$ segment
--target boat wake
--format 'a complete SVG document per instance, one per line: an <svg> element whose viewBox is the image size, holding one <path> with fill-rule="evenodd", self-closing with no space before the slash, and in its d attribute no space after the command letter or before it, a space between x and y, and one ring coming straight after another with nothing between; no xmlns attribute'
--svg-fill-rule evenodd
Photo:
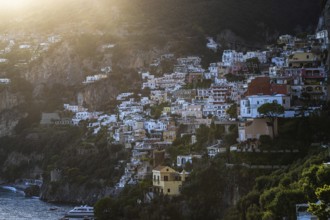
<svg viewBox="0 0 330 220"><path fill-rule="evenodd" d="M24 191L18 189L12 186L9 186L3 185L1 186L0 187L1 189L2 187L2 189L10 191L15 193L19 193L25 195Z"/></svg>
<svg viewBox="0 0 330 220"><path fill-rule="evenodd" d="M2 188L6 190L12 191L13 192L17 192L18 191L15 187L9 186L0 186Z"/></svg>

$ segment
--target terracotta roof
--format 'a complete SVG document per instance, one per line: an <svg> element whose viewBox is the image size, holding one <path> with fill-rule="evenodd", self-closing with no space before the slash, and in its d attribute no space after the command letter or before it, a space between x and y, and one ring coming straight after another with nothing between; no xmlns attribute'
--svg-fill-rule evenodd
<svg viewBox="0 0 330 220"><path fill-rule="evenodd" d="M289 93L288 88L288 86L284 84L272 84L271 87L271 92L274 94L283 94L285 95Z"/></svg>
<svg viewBox="0 0 330 220"><path fill-rule="evenodd" d="M160 171L167 166L162 166L160 165L152 169L155 170Z"/></svg>
<svg viewBox="0 0 330 220"><path fill-rule="evenodd" d="M247 96L262 94L265 95L270 95L272 94L271 90L271 86L270 79L269 77L258 77L254 79L248 84L248 88L246 93L244 94Z"/></svg>

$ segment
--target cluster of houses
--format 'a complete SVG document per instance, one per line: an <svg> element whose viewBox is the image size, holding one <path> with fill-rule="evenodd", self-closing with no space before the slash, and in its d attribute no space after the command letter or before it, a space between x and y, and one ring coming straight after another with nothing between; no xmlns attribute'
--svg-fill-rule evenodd
<svg viewBox="0 0 330 220"><path fill-rule="evenodd" d="M59 35L55 35L55 34L47 36L32 35L24 34L4 34L0 35L0 41L5 44L6 42L7 44L4 48L0 50L0 54L4 56L5 57L7 53L11 53L13 50L17 50L22 51L27 50L31 52L32 56L29 59L31 60L25 60L19 61L26 63L33 60L38 58L41 54L42 53L48 50L51 44L57 43L61 41L62 37ZM6 58L1 58L2 63L3 62L9 62Z"/></svg>
<svg viewBox="0 0 330 220"><path fill-rule="evenodd" d="M0 49L0 64L5 64L11 62L10 57L12 57L7 55L10 53L15 53L20 54L18 60L16 60L15 66L24 65L40 57L44 52L48 51L51 45L60 42L63 38L59 35L55 35L55 34L47 36L34 35L22 34L0 34L0 43L5 46ZM0 84L9 84L11 81L7 78L0 78ZM22 54L26 54L23 57Z"/></svg>
<svg viewBox="0 0 330 220"><path fill-rule="evenodd" d="M93 75L90 75L86 76L85 81L84 79L83 84L87 84L94 83L97 81L108 78L109 73L113 70L112 69L111 66L107 66L102 68L101 69L101 73Z"/></svg>
<svg viewBox="0 0 330 220"><path fill-rule="evenodd" d="M153 192L171 195L178 195L183 182L190 174L183 169L187 163L193 163L193 158L200 158L202 154L179 155L172 167L164 166L163 162L166 155L164 149L172 144L179 135L186 134L191 136L188 145L196 142L196 130L202 125L210 126L213 121L225 125L237 124L238 130L238 141L241 145L247 142L255 141L252 147L257 147L258 140L263 134L272 137L278 134L276 121L271 125L270 121L258 112L258 108L266 103L276 103L282 105L286 111L277 117L296 117L307 116L322 107L320 103L327 101L328 96L326 64L327 60L326 49L328 45L328 32L323 30L304 39L300 39L289 35L280 36L276 46L270 47L265 51L249 51L245 53L232 50L224 50L221 61L209 65L208 69L203 69L201 65L201 58L197 56L191 56L177 58L172 73L166 73L159 78L147 71L139 73L142 79L141 89L149 88L150 94L145 96L128 92L117 95L118 106L116 114L109 115L99 112L90 112L85 108L78 105L64 104L65 110L73 112L74 116L71 120L71 124L77 125L83 120L88 121L87 125L96 134L103 128L107 129L111 142L121 144L132 151L131 160L126 165L125 173L116 186L121 188L128 184L133 184L145 178L152 178L153 184ZM206 149L209 157L213 157L217 154L227 152L220 141ZM229 116L228 111L233 105L237 106L237 117ZM240 81L227 79L228 74L240 77ZM86 83L97 81L94 75L87 79ZM158 61L162 59L174 59L172 55L163 56ZM152 109L158 109L161 113L155 117ZM184 125L185 130L179 132L180 125ZM209 39L208 47L215 42ZM230 149L240 150L236 145ZM181 172L174 170L176 166Z"/></svg>

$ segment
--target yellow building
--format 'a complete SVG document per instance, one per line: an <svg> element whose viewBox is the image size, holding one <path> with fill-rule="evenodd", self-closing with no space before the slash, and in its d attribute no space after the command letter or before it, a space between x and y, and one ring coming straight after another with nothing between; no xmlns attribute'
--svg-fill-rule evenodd
<svg viewBox="0 0 330 220"><path fill-rule="evenodd" d="M164 115L169 115L171 112L171 107L164 107L162 113Z"/></svg>
<svg viewBox="0 0 330 220"><path fill-rule="evenodd" d="M173 196L178 195L180 195L181 188L183 183L186 179L187 173L184 171L180 173L171 168L167 166L157 166L157 167L153 169L152 174L153 172L153 188L154 192L160 194Z"/></svg>
<svg viewBox="0 0 330 220"><path fill-rule="evenodd" d="M289 56L288 61L289 67L298 68L306 67L310 67L314 65L313 64L320 62L320 56L310 52L298 52Z"/></svg>
<svg viewBox="0 0 330 220"><path fill-rule="evenodd" d="M164 131L163 134L163 141L166 142L173 142L176 138L176 131L174 130L166 130L168 131Z"/></svg>

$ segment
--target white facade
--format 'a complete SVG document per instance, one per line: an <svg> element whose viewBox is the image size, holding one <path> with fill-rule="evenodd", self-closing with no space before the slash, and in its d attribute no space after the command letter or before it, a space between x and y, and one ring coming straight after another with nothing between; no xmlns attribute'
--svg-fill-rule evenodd
<svg viewBox="0 0 330 220"><path fill-rule="evenodd" d="M107 74L99 74L95 75L87 76L85 81L83 81L83 84L93 83L102 79L103 79L107 78Z"/></svg>
<svg viewBox="0 0 330 220"><path fill-rule="evenodd" d="M207 48L214 50L216 50L218 46L218 44L213 40L214 39L210 37L206 39L208 39L208 42L206 46L207 46Z"/></svg>
<svg viewBox="0 0 330 220"><path fill-rule="evenodd" d="M196 56L187 56L189 57L182 58L178 58L177 61L179 65L191 65L196 66L200 65L201 61L201 58Z"/></svg>
<svg viewBox="0 0 330 220"><path fill-rule="evenodd" d="M160 121L145 121L144 124L144 129L146 129L150 134L151 130L154 130L163 131L167 129L167 124L164 123Z"/></svg>
<svg viewBox="0 0 330 220"><path fill-rule="evenodd" d="M243 53L241 52L237 52L234 50L225 50L223 51L222 60L223 66L228 67L232 65L236 62L243 62L244 60Z"/></svg>
<svg viewBox="0 0 330 220"><path fill-rule="evenodd" d="M123 100L128 97L134 94L135 93L122 93L118 95L116 99L117 100Z"/></svg>
<svg viewBox="0 0 330 220"><path fill-rule="evenodd" d="M228 117L227 110L230 106L230 104L225 103L223 104L206 104L203 109L203 116L208 116L210 115L215 116L219 118L226 118Z"/></svg>
<svg viewBox="0 0 330 220"><path fill-rule="evenodd" d="M8 84L12 81L10 79L6 78L0 78L0 84Z"/></svg>
<svg viewBox="0 0 330 220"><path fill-rule="evenodd" d="M56 43L61 41L61 36L59 35L55 35L48 37L48 42L52 43Z"/></svg>
<svg viewBox="0 0 330 220"><path fill-rule="evenodd" d="M285 67L286 65L286 59L283 57L273 57L271 60L272 63L277 67Z"/></svg>
<svg viewBox="0 0 330 220"><path fill-rule="evenodd" d="M322 49L326 49L329 43L328 32L327 30L323 30L316 33L316 39L318 39L322 45Z"/></svg>
<svg viewBox="0 0 330 220"><path fill-rule="evenodd" d="M111 66L107 66L102 68L101 67L101 72L110 73L112 71L112 67Z"/></svg>
<svg viewBox="0 0 330 220"><path fill-rule="evenodd" d="M276 94L278 95L259 95L247 96L246 99L242 99L240 102L240 116L244 118L255 118L260 117L260 115L257 109L262 105L266 103L270 103L275 102L281 105L286 109L290 108L290 98L291 97L280 94Z"/></svg>
<svg viewBox="0 0 330 220"><path fill-rule="evenodd" d="M91 117L91 113L89 112L78 112L75 114L75 118L83 120L89 119Z"/></svg>
<svg viewBox="0 0 330 220"><path fill-rule="evenodd" d="M152 76L149 72L145 72L141 74L142 80L144 80L149 79L147 80L151 79L154 79L155 78L153 74Z"/></svg>
<svg viewBox="0 0 330 220"><path fill-rule="evenodd" d="M113 114L114 115L103 115L99 116L98 120L101 124L101 125L105 126L111 124L109 123L113 123L117 122L117 116Z"/></svg>
<svg viewBox="0 0 330 220"><path fill-rule="evenodd" d="M150 104L150 102L149 97L141 97L140 101L141 105L145 105Z"/></svg>
<svg viewBox="0 0 330 220"><path fill-rule="evenodd" d="M24 45L20 45L19 48L22 49L27 49L31 48L31 45L23 44Z"/></svg>
<svg viewBox="0 0 330 220"><path fill-rule="evenodd" d="M178 156L177 157L177 166L180 167L184 165L188 162L191 164L192 164L192 160L193 156L191 155L180 155Z"/></svg>
<svg viewBox="0 0 330 220"><path fill-rule="evenodd" d="M202 106L200 105L189 105L187 106L186 106L184 110L181 113L183 118L189 117L202 118Z"/></svg>
<svg viewBox="0 0 330 220"><path fill-rule="evenodd" d="M276 77L279 73L282 68L280 68L277 66L271 66L273 67L269 67L269 76L272 77Z"/></svg>
<svg viewBox="0 0 330 220"><path fill-rule="evenodd" d="M75 113L78 112L82 112L87 111L87 108L85 108L81 106L76 105L64 104L64 109Z"/></svg>

